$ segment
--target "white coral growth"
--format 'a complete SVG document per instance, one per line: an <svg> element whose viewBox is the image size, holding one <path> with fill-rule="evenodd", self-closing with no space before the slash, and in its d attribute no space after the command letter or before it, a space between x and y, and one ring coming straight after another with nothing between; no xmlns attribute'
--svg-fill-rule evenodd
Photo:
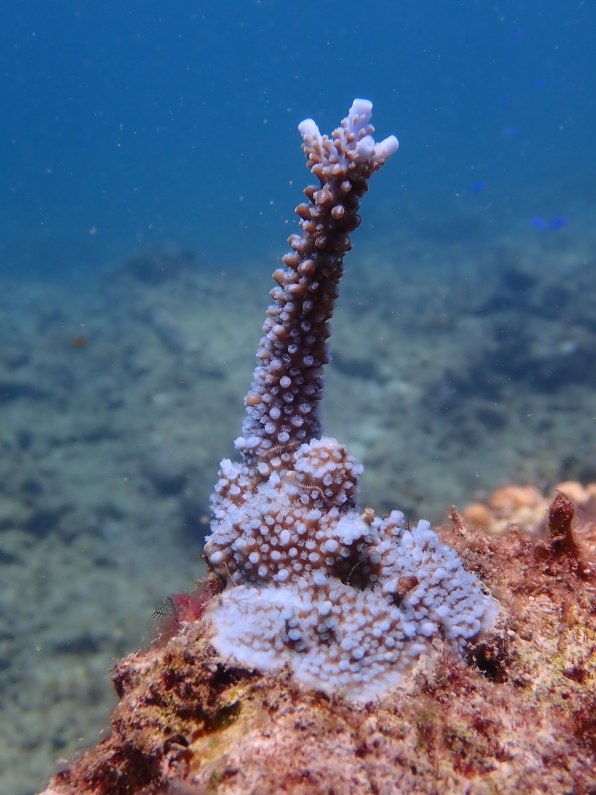
<svg viewBox="0 0 596 795"><path fill-rule="evenodd" d="M370 701L401 681L435 637L445 639L460 652L492 622L497 612L496 602L484 592L476 577L464 569L454 550L442 544L425 520L407 530L402 513L395 511L384 520L360 513L354 506L360 466L336 439L324 438L302 445L292 456L292 469L276 468L263 482L250 482L247 466L224 460L213 500L214 522L204 550L214 569L237 586L228 588L209 611L214 627L213 643L222 655L252 668L268 671L289 662L299 683L357 701Z"/></svg>
<svg viewBox="0 0 596 795"><path fill-rule="evenodd" d="M344 165L351 161L363 164L370 164L372 171L378 170L390 156L396 152L399 145L396 136L391 135L377 143L373 138L374 128L370 122L372 115L372 102L365 99L355 99L346 118L342 120L341 126L332 134L332 139L321 133L314 119L305 119L299 125L298 129L303 138L307 154L314 152L319 160Z"/></svg>

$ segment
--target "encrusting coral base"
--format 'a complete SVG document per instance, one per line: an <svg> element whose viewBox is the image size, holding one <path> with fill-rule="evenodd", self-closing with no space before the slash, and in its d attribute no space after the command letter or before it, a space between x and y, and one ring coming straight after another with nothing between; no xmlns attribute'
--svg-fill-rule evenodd
<svg viewBox="0 0 596 795"><path fill-rule="evenodd" d="M439 533L499 597L501 612L492 630L470 651L465 661L440 642L432 656L424 658L408 681L387 696L362 708L295 685L289 669L266 675L228 664L209 643L212 629L206 620L184 623L170 640L129 656L117 665L112 675L120 701L112 717L112 735L55 776L43 795L276 795L428 793L500 794L569 793L588 795L596 786L593 766L596 749L596 697L594 571L596 560L596 499L583 504L572 530L576 552L568 553L558 533L518 526L498 535L490 530L469 530L456 512ZM554 518L570 515L558 507Z"/></svg>

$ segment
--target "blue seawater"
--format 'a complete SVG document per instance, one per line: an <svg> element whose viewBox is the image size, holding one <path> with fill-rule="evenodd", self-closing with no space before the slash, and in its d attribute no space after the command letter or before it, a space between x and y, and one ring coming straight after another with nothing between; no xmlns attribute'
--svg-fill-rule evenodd
<svg viewBox="0 0 596 795"><path fill-rule="evenodd" d="M370 7L348 0L340 5L282 3L275 0L228 0L222 4L179 0L161 5L146 1L8 0L0 9L0 99L2 110L0 146L0 273L34 277L37 269L67 277L71 269L99 269L147 243L168 241L195 247L208 262L253 260L276 251L304 174L296 123L311 115L326 132L334 127L356 95L373 99L379 134L397 133L402 147L398 163L378 179L368 216L381 206L391 208L398 223L403 208L432 228L433 214L448 219L475 206L493 232L509 225L536 231L535 218L544 218L547 231L560 225L549 220L564 217L570 225L593 199L595 162L593 132L596 120L593 38L596 10L590 3L426 0L423 4L381 0Z"/></svg>

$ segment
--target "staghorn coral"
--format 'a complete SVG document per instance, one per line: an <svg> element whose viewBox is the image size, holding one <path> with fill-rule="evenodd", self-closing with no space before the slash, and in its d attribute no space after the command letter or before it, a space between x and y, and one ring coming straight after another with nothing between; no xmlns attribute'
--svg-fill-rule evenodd
<svg viewBox="0 0 596 795"><path fill-rule="evenodd" d="M358 479L363 468L337 440L322 436L317 409L323 386L323 366L329 359L326 340L344 256L350 247L348 233L358 225L358 199L366 192L369 179L398 148L394 136L376 144L370 120L372 105L366 100L355 100L346 119L330 138L321 134L312 119L300 123L308 167L321 184L304 190L311 202L297 207L302 234L289 236L293 252L284 256L285 269L275 271L274 303L268 310L251 389L246 398L246 420L236 446L244 455L244 463L223 460L212 500L212 532L205 543L205 554L213 570L232 584L208 610L214 627L213 643L222 656L265 671L290 663L298 682L356 701L370 701L401 681L436 638L447 639L459 653L495 620L497 604L423 520L408 529L399 510L382 520L369 509L363 518L357 506Z"/></svg>

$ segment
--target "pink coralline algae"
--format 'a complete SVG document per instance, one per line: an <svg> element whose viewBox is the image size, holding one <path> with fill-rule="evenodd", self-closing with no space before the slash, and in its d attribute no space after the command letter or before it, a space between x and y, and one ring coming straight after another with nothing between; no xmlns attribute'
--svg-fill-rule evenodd
<svg viewBox="0 0 596 795"><path fill-rule="evenodd" d="M331 136L321 135L312 119L300 124L309 168L320 184L304 190L309 201L297 208L302 233L288 238L292 251L283 258L285 268L274 272L273 304L268 309L251 389L245 400L247 410L242 436L235 442L245 462L223 460L212 500L213 520L204 550L211 568L230 584L207 612L215 630L212 641L220 655L264 672L289 664L298 683L357 701L370 701L400 682L437 638L445 640L459 653L491 625L498 611L496 601L484 591L476 576L466 571L455 552L441 542L425 520L409 528L399 510L382 519L357 507L358 480L364 469L339 441L321 435L318 407L323 387L323 367L328 361L329 325L351 231L359 224L358 206L372 176L399 147L394 135L379 143L374 141L370 102L356 99L347 117Z"/></svg>

